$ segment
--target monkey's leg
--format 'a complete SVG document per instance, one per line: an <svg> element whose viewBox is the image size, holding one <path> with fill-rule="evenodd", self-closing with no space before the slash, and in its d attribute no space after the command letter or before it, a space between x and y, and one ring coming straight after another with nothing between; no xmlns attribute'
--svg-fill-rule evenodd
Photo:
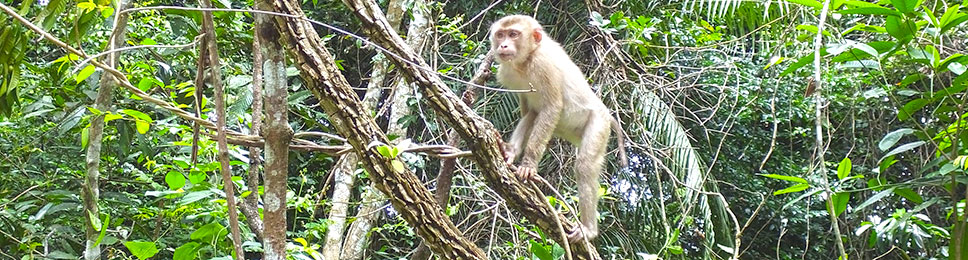
<svg viewBox="0 0 968 260"><path fill-rule="evenodd" d="M578 147L575 172L579 195L579 211L582 228L569 234L570 240L580 240L582 235L590 240L596 237L599 232L597 222L598 213L597 208L599 199L598 193L607 144L611 129L608 121L609 117L591 116L586 124L585 131L582 135L582 140Z"/></svg>

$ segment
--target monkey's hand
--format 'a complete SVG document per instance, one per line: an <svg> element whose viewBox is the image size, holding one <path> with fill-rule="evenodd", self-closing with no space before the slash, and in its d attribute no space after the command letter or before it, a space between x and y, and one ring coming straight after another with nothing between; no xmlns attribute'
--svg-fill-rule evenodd
<svg viewBox="0 0 968 260"><path fill-rule="evenodd" d="M567 238L571 243L575 243L580 242L584 239L592 240L598 235L597 231L593 231L581 224L579 224L577 228L574 229L571 233L567 234Z"/></svg>
<svg viewBox="0 0 968 260"><path fill-rule="evenodd" d="M517 168L516 174L521 181L532 181L537 172L535 166L529 166L521 164Z"/></svg>

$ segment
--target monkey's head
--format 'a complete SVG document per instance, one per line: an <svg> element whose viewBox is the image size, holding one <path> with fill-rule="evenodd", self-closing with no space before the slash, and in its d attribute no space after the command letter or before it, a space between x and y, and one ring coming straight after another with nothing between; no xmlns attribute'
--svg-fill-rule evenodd
<svg viewBox="0 0 968 260"><path fill-rule="evenodd" d="M542 28L538 21L529 16L521 15L511 15L503 18L492 24L490 31L490 39L492 47L496 60L502 64L511 63L519 63L531 54L538 46L544 36Z"/></svg>

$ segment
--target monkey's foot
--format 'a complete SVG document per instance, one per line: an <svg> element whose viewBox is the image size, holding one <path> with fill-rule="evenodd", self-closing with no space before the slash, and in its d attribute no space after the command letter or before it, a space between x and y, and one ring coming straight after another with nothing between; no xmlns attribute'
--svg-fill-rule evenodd
<svg viewBox="0 0 968 260"><path fill-rule="evenodd" d="M519 179L523 181L528 181L533 180L533 179L536 174L536 168L532 166L525 166L521 165L517 167L517 169L516 174Z"/></svg>
<svg viewBox="0 0 968 260"><path fill-rule="evenodd" d="M588 239L589 241L597 237L598 233L597 231L592 231L587 228L583 225L579 224L578 227L574 229L571 233L567 234L567 238L570 243L576 243L580 242L584 239Z"/></svg>

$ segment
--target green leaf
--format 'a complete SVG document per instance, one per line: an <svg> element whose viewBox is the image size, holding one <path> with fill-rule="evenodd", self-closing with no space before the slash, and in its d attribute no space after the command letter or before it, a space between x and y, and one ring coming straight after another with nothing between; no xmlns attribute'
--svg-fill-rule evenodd
<svg viewBox="0 0 968 260"><path fill-rule="evenodd" d="M822 3L818 1L812 0L790 0L789 2L802 5L804 6L811 7L815 9L822 9Z"/></svg>
<svg viewBox="0 0 968 260"><path fill-rule="evenodd" d="M931 66L933 68L937 69L940 58L938 51L933 45L928 45L923 48L919 48L912 46L908 46L907 51L908 55L915 61Z"/></svg>
<svg viewBox="0 0 968 260"><path fill-rule="evenodd" d="M852 166L851 161L849 158L844 158L839 164L837 171L837 173L838 179L842 180L848 176L850 174Z"/></svg>
<svg viewBox="0 0 968 260"><path fill-rule="evenodd" d="M888 16L885 23L885 29L887 30L888 34L897 39L901 45L902 44L909 42L913 39L915 31L918 31L917 25L909 21L898 16Z"/></svg>
<svg viewBox="0 0 968 260"><path fill-rule="evenodd" d="M92 65L89 65L85 67L85 68L78 72L79 73L73 77L77 84L85 80L96 71L96 67Z"/></svg>
<svg viewBox="0 0 968 260"><path fill-rule="evenodd" d="M878 148L882 151L885 151L896 144L903 136L914 132L914 130L909 128L902 128L891 132L887 134L882 138L878 144Z"/></svg>
<svg viewBox="0 0 968 260"><path fill-rule="evenodd" d="M788 68L781 72L780 76L784 76L795 71L800 68L804 67L812 62L815 56L815 55L811 53L805 56L799 58L795 63L790 65Z"/></svg>
<svg viewBox="0 0 968 260"><path fill-rule="evenodd" d="M170 171L166 174L165 181L171 190L176 190L182 188L186 183L186 179L183 174L177 171Z"/></svg>
<svg viewBox="0 0 968 260"><path fill-rule="evenodd" d="M109 114L105 114L104 117L103 122L106 123L107 123L111 121L123 118L123 115L110 113Z"/></svg>
<svg viewBox="0 0 968 260"><path fill-rule="evenodd" d="M804 179L799 177L782 175L774 174L759 174L762 176L770 178L776 179L793 182L807 184L805 183L809 183Z"/></svg>
<svg viewBox="0 0 968 260"><path fill-rule="evenodd" d="M917 204L921 204L924 201L922 197L913 190L909 188L898 188L894 190L894 193L908 200Z"/></svg>
<svg viewBox="0 0 968 260"><path fill-rule="evenodd" d="M147 122L140 120L136 120L136 125L137 131L141 134L146 134L150 127L150 124Z"/></svg>
<svg viewBox="0 0 968 260"><path fill-rule="evenodd" d="M838 216L845 211L845 210L850 198L850 193L846 192L839 192L834 194L831 198L834 206L834 216Z"/></svg>
<svg viewBox="0 0 968 260"><path fill-rule="evenodd" d="M190 237L193 240L202 242L207 243L214 241L226 235L227 231L225 227L216 222L212 222L203 226L191 234Z"/></svg>
<svg viewBox="0 0 968 260"><path fill-rule="evenodd" d="M910 101L901 108L898 112L898 119L902 121L906 120L912 116L916 112L920 110L929 103L929 100L923 98L919 98L914 100Z"/></svg>
<svg viewBox="0 0 968 260"><path fill-rule="evenodd" d="M149 258L153 256L159 252L154 242L138 241L131 241L123 243L133 255L142 260Z"/></svg>
<svg viewBox="0 0 968 260"><path fill-rule="evenodd" d="M81 130L81 146L82 148L86 148L89 141L89 131L90 131L89 127L86 127Z"/></svg>
<svg viewBox="0 0 968 260"><path fill-rule="evenodd" d="M889 188L879 192L872 196L867 200L859 205L854 209L854 212L859 212L864 208L876 202L893 193L894 188Z"/></svg>
<svg viewBox="0 0 968 260"><path fill-rule="evenodd" d="M85 13L93 10L98 6L92 1L88 1L90 2L81 2L77 4L77 8L84 10Z"/></svg>
<svg viewBox="0 0 968 260"><path fill-rule="evenodd" d="M919 73L914 73L916 74L912 74L905 76L905 77L899 84L898 82L898 86L904 87L927 77L923 74Z"/></svg>
<svg viewBox="0 0 968 260"><path fill-rule="evenodd" d="M110 7L105 7L100 10L101 12L102 17L107 18L112 16L114 12L114 8Z"/></svg>
<svg viewBox="0 0 968 260"><path fill-rule="evenodd" d="M173 260L193 260L197 258L197 253L201 247L201 244L194 242L188 242L177 248L174 252Z"/></svg>
<svg viewBox="0 0 968 260"><path fill-rule="evenodd" d="M150 116L142 112L136 110L128 109L124 109L123 112L124 113L137 119L143 120L148 122L152 122L153 121Z"/></svg>
<svg viewBox="0 0 968 260"><path fill-rule="evenodd" d="M898 17L902 15L901 13L891 9L877 6L878 7L862 7L846 9L838 11L836 13L847 14L851 14L872 15L886 15L891 16Z"/></svg>
<svg viewBox="0 0 968 260"><path fill-rule="evenodd" d="M377 147L377 150L379 154L386 158L393 159L394 157L392 156L391 149L389 146L385 145L381 145Z"/></svg>
<svg viewBox="0 0 968 260"><path fill-rule="evenodd" d="M891 0L892 5L899 11L906 14L913 14L915 9L921 4L921 0Z"/></svg>
<svg viewBox="0 0 968 260"><path fill-rule="evenodd" d="M96 247L101 243L103 239L106 235L107 229L110 222L110 215L105 214L104 218L101 222L102 224L99 230L99 234L97 238L93 244L92 247Z"/></svg>
<svg viewBox="0 0 968 260"><path fill-rule="evenodd" d="M157 45L157 42L154 40L150 38L145 38L138 44L141 45Z"/></svg>
<svg viewBox="0 0 968 260"><path fill-rule="evenodd" d="M957 5L951 5L942 16L939 21L941 25L940 28L940 33L944 33L949 30L955 27L968 20L968 14L960 12Z"/></svg>
<svg viewBox="0 0 968 260"><path fill-rule="evenodd" d="M904 152L911 150L925 144L925 142L923 141L917 141L915 142L914 142L902 145L892 150L881 158L879 161L883 161L885 158Z"/></svg>
<svg viewBox="0 0 968 260"><path fill-rule="evenodd" d="M773 193L775 195L797 192L802 191L810 187L808 184L800 183L781 190L779 190Z"/></svg>
<svg viewBox="0 0 968 260"><path fill-rule="evenodd" d="M538 259L543 260L553 260L551 253L549 250L539 243L533 240L530 240L530 246L531 244L530 250Z"/></svg>
<svg viewBox="0 0 968 260"><path fill-rule="evenodd" d="M203 172L194 171L189 174L189 181L194 184L199 184L205 181L207 174Z"/></svg>

